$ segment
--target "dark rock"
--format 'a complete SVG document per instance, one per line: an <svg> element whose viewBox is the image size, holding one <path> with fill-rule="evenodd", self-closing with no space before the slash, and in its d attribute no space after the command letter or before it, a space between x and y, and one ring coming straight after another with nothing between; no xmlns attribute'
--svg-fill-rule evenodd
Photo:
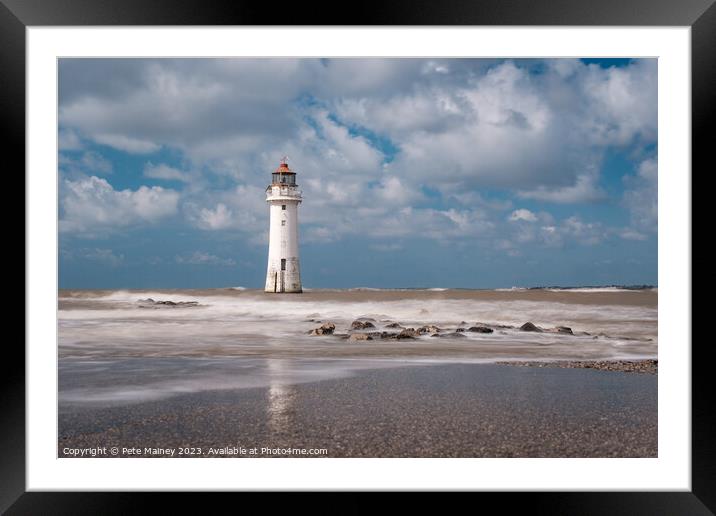
<svg viewBox="0 0 716 516"><path fill-rule="evenodd" d="M559 333L569 334L572 335L574 334L571 328L564 326L558 326L557 328L556 326L556 331Z"/></svg>
<svg viewBox="0 0 716 516"><path fill-rule="evenodd" d="M483 326L473 326L468 329L468 331L472 332L483 333L493 333L494 330L490 328Z"/></svg>
<svg viewBox="0 0 716 516"><path fill-rule="evenodd" d="M354 320L351 325L351 329L360 329L375 328L375 326L372 322L368 321Z"/></svg>
<svg viewBox="0 0 716 516"><path fill-rule="evenodd" d="M416 330L418 334L433 333L437 333L441 331L437 326L433 325L428 325L420 327Z"/></svg>
<svg viewBox="0 0 716 516"><path fill-rule="evenodd" d="M528 323L523 324L520 328L521 331L532 332L542 332L542 330L530 322L526 322Z"/></svg>
<svg viewBox="0 0 716 516"><path fill-rule="evenodd" d="M148 305L156 307L160 306L175 307L188 307L197 306L200 304L196 301L183 301L177 302L166 300L167 301L160 300L156 301L151 298L137 300L143 308Z"/></svg>
<svg viewBox="0 0 716 516"><path fill-rule="evenodd" d="M458 328L454 331L462 333L466 331L466 329L461 327L462 328Z"/></svg>
<svg viewBox="0 0 716 516"><path fill-rule="evenodd" d="M412 328L406 328L401 331L401 332L397 334L396 338L399 339L415 339L419 334L417 331Z"/></svg>
<svg viewBox="0 0 716 516"><path fill-rule="evenodd" d="M402 328L402 327L399 323L393 322L393 323L388 324L387 323L386 328Z"/></svg>
<svg viewBox="0 0 716 516"><path fill-rule="evenodd" d="M321 326L310 331L308 335L333 335L335 328L335 324L330 322L326 322Z"/></svg>

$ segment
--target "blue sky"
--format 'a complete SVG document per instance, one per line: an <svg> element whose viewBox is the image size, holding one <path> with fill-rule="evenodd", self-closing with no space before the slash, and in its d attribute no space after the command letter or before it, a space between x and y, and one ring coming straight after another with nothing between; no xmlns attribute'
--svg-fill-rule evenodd
<svg viewBox="0 0 716 516"><path fill-rule="evenodd" d="M263 192L282 156L288 155L305 198L299 210L303 287L446 287L489 288L550 285L657 284L657 64L655 59L105 59L62 59L59 63L59 288L142 288L263 287L267 257L268 211Z"/></svg>

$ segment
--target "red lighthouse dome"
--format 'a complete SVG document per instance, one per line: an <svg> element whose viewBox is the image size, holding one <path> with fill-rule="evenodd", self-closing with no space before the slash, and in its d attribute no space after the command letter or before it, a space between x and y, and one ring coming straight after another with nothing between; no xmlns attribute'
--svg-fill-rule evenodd
<svg viewBox="0 0 716 516"><path fill-rule="evenodd" d="M272 184L281 184L294 186L296 183L295 178L296 174L289 167L287 163L287 159L285 156L281 161L279 166L272 174Z"/></svg>

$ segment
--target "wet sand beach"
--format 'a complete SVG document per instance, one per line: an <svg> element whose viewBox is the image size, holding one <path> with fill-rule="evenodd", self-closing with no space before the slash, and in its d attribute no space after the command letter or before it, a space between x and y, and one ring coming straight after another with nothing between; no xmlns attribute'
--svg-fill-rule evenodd
<svg viewBox="0 0 716 516"><path fill-rule="evenodd" d="M658 293L656 289L521 289L500 291L439 289L395 290L357 289L308 291L302 295L275 295L239 288L198 290L112 291L60 291L58 307L58 445L59 456L106 456L115 445L119 456L175 456L188 447L189 457L252 456L237 449L324 450L327 457L654 457L657 452L657 409ZM276 457L284 453L258 453L253 456Z"/></svg>
<svg viewBox="0 0 716 516"><path fill-rule="evenodd" d="M177 457L183 447L193 456L216 457L253 457L302 456L295 451L289 456L284 450L326 449L325 457L657 457L657 375L575 368L521 367L510 365L460 363L357 370L343 378L297 383L274 384L267 387L199 391L145 402L107 406L65 403L60 405L58 456L67 457L81 450L101 449L100 457L111 456L111 447L118 447L118 456ZM274 451L261 453L263 447ZM248 454L253 447L258 454Z"/></svg>

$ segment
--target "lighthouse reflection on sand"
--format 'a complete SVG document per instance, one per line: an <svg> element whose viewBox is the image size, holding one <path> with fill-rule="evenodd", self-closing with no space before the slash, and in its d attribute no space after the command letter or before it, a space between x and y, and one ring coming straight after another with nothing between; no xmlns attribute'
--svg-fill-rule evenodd
<svg viewBox="0 0 716 516"><path fill-rule="evenodd" d="M298 206L302 200L301 193L296 182L296 173L289 168L285 156L279 166L272 174L272 181L266 190L266 200L270 207L270 224L267 274L265 286L265 292L276 293L302 293L298 247Z"/></svg>

